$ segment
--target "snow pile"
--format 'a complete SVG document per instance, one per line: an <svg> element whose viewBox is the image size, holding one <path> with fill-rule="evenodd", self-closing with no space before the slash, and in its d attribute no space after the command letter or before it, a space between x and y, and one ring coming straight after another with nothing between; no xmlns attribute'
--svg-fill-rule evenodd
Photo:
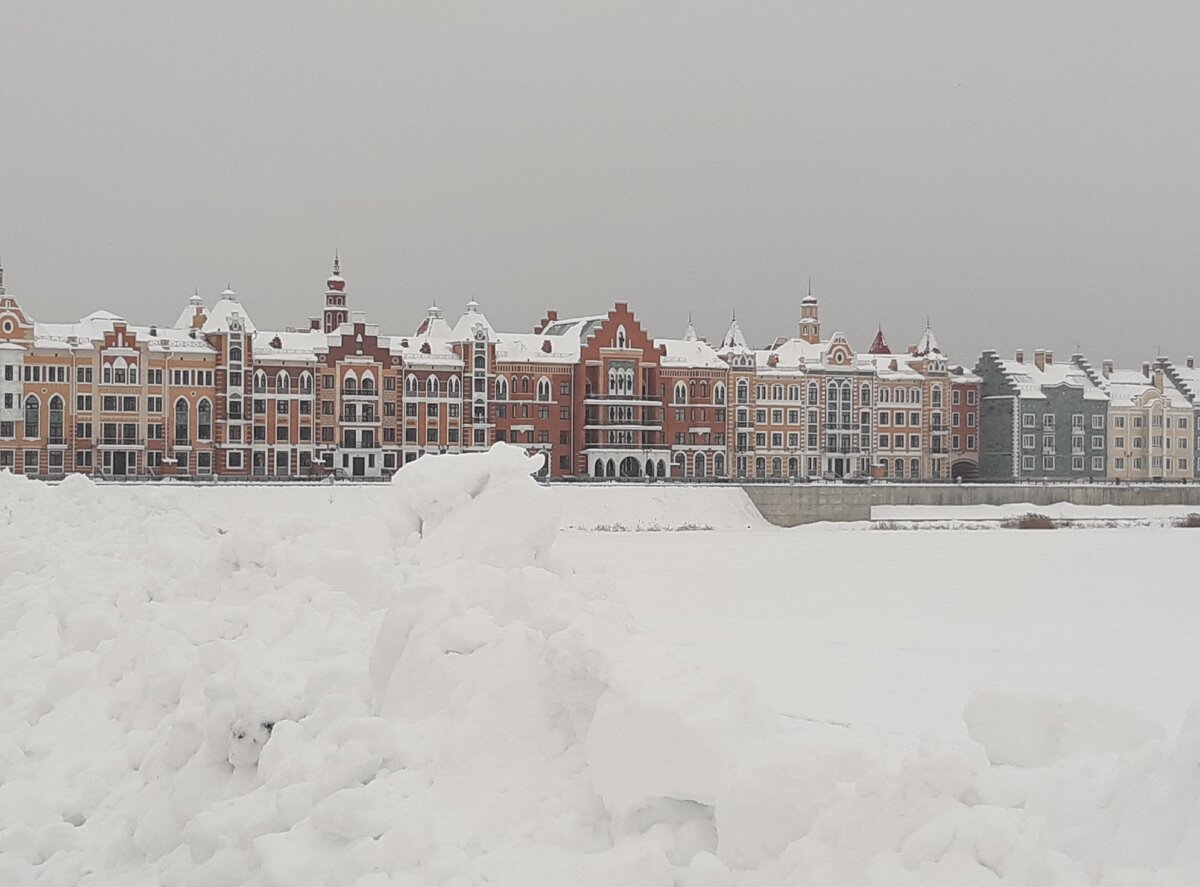
<svg viewBox="0 0 1200 887"><path fill-rule="evenodd" d="M979 744L908 743L820 725L782 723L747 689L692 672L638 634L610 591L556 563L551 549L560 519L553 495L528 477L538 463L501 444L485 455L426 457L398 473L385 511L320 523L303 513L222 509L219 495L197 499L191 490L135 488L114 496L77 477L53 488L0 474L0 884L469 886L542 884L728 887L735 884L925 885L1072 884L1196 883L1200 870L1200 712L1170 742L1108 710L977 696L966 716Z"/></svg>

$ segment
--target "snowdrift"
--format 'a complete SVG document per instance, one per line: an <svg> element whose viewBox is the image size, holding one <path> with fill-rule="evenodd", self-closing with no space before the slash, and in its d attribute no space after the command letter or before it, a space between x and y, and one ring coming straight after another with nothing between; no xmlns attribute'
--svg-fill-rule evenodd
<svg viewBox="0 0 1200 887"><path fill-rule="evenodd" d="M779 720L746 688L688 670L637 631L612 592L555 561L550 549L561 520L553 494L529 479L536 464L515 448L498 445L485 455L425 457L398 473L379 514L325 516L223 507L221 496L167 488L103 490L75 476L55 488L0 474L0 883L343 887L511 885L970 885L1196 884L1200 868L1200 711L1174 736L1091 705L977 697L965 713L975 742L947 745Z"/></svg>

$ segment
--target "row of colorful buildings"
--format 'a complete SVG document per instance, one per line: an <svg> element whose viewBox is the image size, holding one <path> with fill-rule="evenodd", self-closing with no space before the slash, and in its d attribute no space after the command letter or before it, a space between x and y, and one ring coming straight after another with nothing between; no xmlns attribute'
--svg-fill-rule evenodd
<svg viewBox="0 0 1200 887"><path fill-rule="evenodd" d="M237 294L227 289L210 304L193 294L171 326L137 325L103 310L70 324L35 321L0 280L0 468L46 478L76 472L117 477L380 477L427 453L469 452L504 440L546 454L545 473L556 478L875 478L925 480L1018 478L1176 480L1200 476L1191 454L1200 387L1191 359L1179 368L1163 358L1135 373L1104 364L1099 372L1078 355L1060 366L1047 351L1007 361L987 351L972 370L950 362L928 327L915 345L894 353L880 332L865 353L854 349L842 333L823 336L818 300L810 293L800 300L797 333L759 348L749 346L735 318L719 341L706 341L689 324L680 338L652 338L624 302L599 315L565 318L550 310L529 332L499 332L473 300L453 322L433 306L411 335L385 335L352 304L336 258L320 314L300 328L258 329Z"/></svg>

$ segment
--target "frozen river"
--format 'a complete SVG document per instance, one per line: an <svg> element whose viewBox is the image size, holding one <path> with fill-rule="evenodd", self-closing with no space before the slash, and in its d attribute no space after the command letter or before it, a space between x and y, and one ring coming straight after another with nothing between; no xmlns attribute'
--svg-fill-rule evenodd
<svg viewBox="0 0 1200 887"><path fill-rule="evenodd" d="M603 572L623 594L641 624L680 648L689 659L753 681L773 706L790 715L951 738L966 735L959 713L976 688L1109 700L1144 711L1174 728L1191 702L1200 700L1200 598L1194 564L1200 533L1171 528L880 531L815 527L787 530L768 528L727 532L563 533L555 549L582 568Z"/></svg>

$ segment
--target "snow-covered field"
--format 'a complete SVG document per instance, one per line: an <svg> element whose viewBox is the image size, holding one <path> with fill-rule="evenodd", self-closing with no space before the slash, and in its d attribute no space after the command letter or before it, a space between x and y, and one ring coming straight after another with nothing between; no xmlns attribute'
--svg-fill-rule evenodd
<svg viewBox="0 0 1200 887"><path fill-rule="evenodd" d="M227 885L656 885L686 887L797 885L1195 885L1200 879L1200 710L1185 718L1197 675L1195 586L1189 559L1200 534L1172 529L889 531L819 526L786 531L765 526L735 489L538 488L521 453L501 446L488 456L423 458L386 487L252 488L97 487L79 477L52 488L0 474L0 884Z"/></svg>

